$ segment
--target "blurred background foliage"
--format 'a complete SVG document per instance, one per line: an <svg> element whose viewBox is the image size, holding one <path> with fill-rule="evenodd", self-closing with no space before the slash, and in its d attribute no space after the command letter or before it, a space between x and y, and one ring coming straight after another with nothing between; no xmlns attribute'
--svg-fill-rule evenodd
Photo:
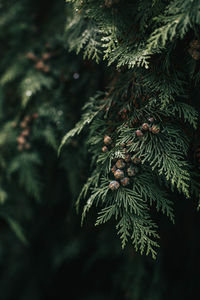
<svg viewBox="0 0 200 300"><path fill-rule="evenodd" d="M196 292L199 292L199 256L200 244L198 230L200 224L195 202L191 207L190 200L180 199L180 196L173 194L176 199L176 226L171 225L162 215L154 216L160 224L161 248L156 261L136 254L130 244L123 252L120 242L110 224L97 228L93 226L95 219L95 210L91 210L90 216L86 220L83 228L80 227L80 215L76 215L75 202L81 188L87 177L90 158L87 153L87 148L82 140L73 139L70 145L63 150L61 157L57 157L57 150L62 137L79 120L81 108L86 100L98 90L104 90L109 78L109 70L90 61L83 61L82 57L68 51L65 33L66 18L71 12L65 1L23 0L0 0L0 52L1 56L0 65L0 235L0 300L39 300L54 299L107 300L128 299L135 300L180 299L193 299Z"/></svg>

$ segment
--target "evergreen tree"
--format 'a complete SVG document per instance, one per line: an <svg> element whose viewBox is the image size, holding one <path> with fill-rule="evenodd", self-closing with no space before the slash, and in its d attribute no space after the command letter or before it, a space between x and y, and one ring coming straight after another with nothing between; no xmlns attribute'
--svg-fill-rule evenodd
<svg viewBox="0 0 200 300"><path fill-rule="evenodd" d="M198 229L200 225L198 210L199 186L199 125L198 86L199 70L198 1L144 1L100 0L74 1L70 4L63 1L25 0L1 0L0 5L0 38L1 42L0 81L0 250L0 300L42 300L70 298L80 300L136 300L195 299L199 292L199 251L200 245ZM90 208L90 212L81 229L80 214L76 214L75 203L83 185L76 207L83 210L83 219ZM124 247L128 238L132 239L134 246L129 242L123 251L113 229L116 225ZM63 141L58 153L60 142L66 131L68 132ZM142 257L139 252L151 254ZM105 225L95 227L94 222ZM163 215L168 215L172 223ZM81 106L84 110L81 117Z"/></svg>
<svg viewBox="0 0 200 300"><path fill-rule="evenodd" d="M89 197L83 209L82 220L92 205L101 206L95 225L102 224L114 217L116 221L116 229L122 241L123 249L130 237L136 250L156 257L159 236L157 230L157 225L151 215L151 207L165 214L174 222L174 212L170 192L178 191L188 198L195 197L199 198L199 168L195 150L198 152L196 141L199 136L197 100L198 96L200 45L198 30L199 22L199 1L133 1L108 0L102 1L78 1L72 1L74 13L67 26L68 42L71 49L75 49L79 53L82 49L84 58L92 58L98 62L102 59L106 60L112 79L104 92L96 94L95 98L91 98L85 107L85 111L80 122L69 132L64 137L61 146L87 126L89 130L87 143L92 155L93 170L78 199L77 207L82 196Z"/></svg>

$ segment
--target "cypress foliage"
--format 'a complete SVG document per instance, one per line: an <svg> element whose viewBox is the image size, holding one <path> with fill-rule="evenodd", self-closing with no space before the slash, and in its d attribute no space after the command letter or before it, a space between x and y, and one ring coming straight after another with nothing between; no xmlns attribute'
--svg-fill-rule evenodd
<svg viewBox="0 0 200 300"><path fill-rule="evenodd" d="M195 299L199 292L199 225L199 156L200 152L199 137L199 70L198 1L137 1L107 0L67 1L21 0L1 0L0 5L0 38L1 42L0 81L0 278L1 300L44 300L70 298L80 300L160 300ZM78 211L83 210L84 227L80 228L80 214L76 215L75 204ZM121 238L123 249L115 233L115 226Z"/></svg>
<svg viewBox="0 0 200 300"><path fill-rule="evenodd" d="M83 209L82 221L92 205L101 207L95 225L99 225L115 218L117 232L121 239L123 249L130 238L136 250L156 257L159 236L156 223L153 219L151 207L165 214L174 222L174 201L170 193L176 191L189 199L195 197L199 199L200 192L199 175L199 163L194 151L199 151L196 141L199 136L198 92L200 48L199 25L199 1L133 1L83 1L67 1L72 3L73 15L69 21L66 29L70 48L78 53L82 50L84 58L94 59L97 63L104 59L111 78L110 82L103 92L99 92L89 100L85 106L81 121L70 131L64 136L60 148L74 136L87 127L88 134L87 142L91 157L93 167L91 175L84 186L77 202L77 207L82 197L87 199Z"/></svg>

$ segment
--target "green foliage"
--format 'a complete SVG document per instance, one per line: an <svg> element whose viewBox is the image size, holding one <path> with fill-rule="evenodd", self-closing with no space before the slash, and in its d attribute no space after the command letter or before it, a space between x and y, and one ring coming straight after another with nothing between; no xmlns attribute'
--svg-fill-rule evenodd
<svg viewBox="0 0 200 300"><path fill-rule="evenodd" d="M136 300L195 299L199 292L199 216L200 200L199 159L200 155L199 134L199 1L131 0L77 0L67 1L21 0L1 0L0 5L0 36L1 42L0 83L0 279L1 300L36 300L72 298L78 300ZM111 191L109 184L114 178L111 169L119 158L125 159L129 152L132 160L124 168L127 177L129 165L134 169L134 176L130 177L130 184ZM112 144L107 146L108 152L102 150L105 135L112 137ZM75 204L78 211L83 209L82 220L84 227L80 228L80 216L75 213ZM154 132L142 129L142 124L147 123L154 126ZM62 151L58 158L57 153L63 136ZM141 130L144 135L138 137L135 130ZM139 157L141 161L136 164L135 158ZM148 118L155 118L152 124Z"/></svg>
<svg viewBox="0 0 200 300"><path fill-rule="evenodd" d="M19 239L24 245L28 245L28 243L27 239L24 234L24 230L23 230L18 222L9 216L4 214L1 214L1 218L2 216L8 224Z"/></svg>
<svg viewBox="0 0 200 300"><path fill-rule="evenodd" d="M15 0L1 2L0 23L1 48L0 77L0 200L2 217L22 243L27 244L27 240L22 229L25 222L31 222L34 217L34 210L49 201L50 205L57 186L63 175L67 177L69 198L72 192L77 195L80 176L79 172L82 167L82 154L77 162L80 167L76 172L70 172L76 155L77 146L71 143L73 151L69 151L70 155L62 156L62 163L58 159L57 154L59 143L66 129L72 127L80 112L76 101L82 105L86 96L91 95L90 88L84 90L85 81L88 81L88 67L83 65L75 55L66 53L64 26L66 16L65 4L61 5L51 3L47 14L48 26L43 28L43 22L39 22L38 15L43 14L43 6L30 0L23 0L19 2ZM91 82L91 90L98 88L98 82ZM77 81L79 75L82 71L86 74ZM59 178L52 178L57 171ZM82 92L82 100L76 97ZM59 11L57 16L54 12ZM52 191L47 192L48 188ZM96 77L99 74L97 70Z"/></svg>
<svg viewBox="0 0 200 300"><path fill-rule="evenodd" d="M24 108L28 103L28 102L32 96L33 96L42 89L45 88L49 89L51 88L53 83L53 79L50 77L44 76L44 75L37 72L29 71L21 83L19 88L20 90L22 105Z"/></svg>
<svg viewBox="0 0 200 300"><path fill-rule="evenodd" d="M200 23L200 17L198 8L200 3L198 0L194 1L172 1L166 8L163 14L155 18L155 20L160 26L154 30L147 42L147 49L154 52L161 49L165 47L168 41L173 41L176 37L183 38L189 29Z"/></svg>
<svg viewBox="0 0 200 300"><path fill-rule="evenodd" d="M188 198L199 195L199 188L195 183L194 171L197 167L196 162L192 159L190 151L193 137L198 126L199 118L192 89L195 85L194 77L184 65L193 59L198 60L198 54L189 56L192 50L188 51L192 41L188 39L187 33L190 29L193 37L197 39L196 30L199 24L199 1L155 1L151 4L146 1L126 1L126 12L122 1L94 1L72 1L74 10L73 16L66 28L70 49L74 49L78 52L83 49L84 57L92 58L92 53L102 53L102 59L106 59L108 67L113 63L113 72L112 79L104 95L99 98L91 98L86 107L81 119L75 127L64 136L60 149L73 136L80 133L86 126L89 133L87 143L92 156L93 173L84 186L77 202L79 207L81 197L88 199L83 209L82 220L93 205L102 207L96 221L96 225L102 224L114 218L117 223L116 227L122 241L122 248L130 238L136 250L156 258L157 238L158 240L157 226L152 219L150 211L151 206L165 214L174 222L173 202L168 193L178 191ZM114 192L109 187L109 182L114 179L111 170L115 160L126 157L127 153L131 156L134 165L134 157L140 158L139 172L130 180L130 184L126 187L121 186ZM103 140L106 135L111 136L113 145L102 151ZM149 123L150 130L143 130L142 124ZM183 57L181 63L177 59L178 55ZM137 130L143 133L138 137ZM196 46L199 50L199 40Z"/></svg>
<svg viewBox="0 0 200 300"><path fill-rule="evenodd" d="M83 54L84 59L88 58L89 59L95 59L97 63L100 61L101 50L99 49L101 46L99 41L98 41L100 34L101 34L99 30L95 28L94 23L83 20L80 16L76 14L71 22L69 22L66 28L70 35L69 46L69 50L71 51L75 49L77 54L83 49L84 49ZM81 37L80 35L81 32Z"/></svg>
<svg viewBox="0 0 200 300"><path fill-rule="evenodd" d="M90 110L88 111L85 112L87 113L83 114L82 120L77 123L75 128L68 132L63 138L59 148L58 153L60 153L61 149L66 142L72 137L73 137L77 134L81 134L80 133L87 124L88 126L103 107L102 106L102 105L98 107L95 106L95 100L98 99L99 95L99 92L95 97L91 97L89 101L83 108L83 110Z"/></svg>
<svg viewBox="0 0 200 300"><path fill-rule="evenodd" d="M39 199L40 191L40 181L38 177L38 173L36 169L36 166L41 164L41 162L37 155L33 153L34 154L28 153L22 153L14 158L10 164L8 171L9 176L16 172L18 172L19 176L18 178L20 185L21 185L26 189L27 193L34 197L35 199Z"/></svg>

